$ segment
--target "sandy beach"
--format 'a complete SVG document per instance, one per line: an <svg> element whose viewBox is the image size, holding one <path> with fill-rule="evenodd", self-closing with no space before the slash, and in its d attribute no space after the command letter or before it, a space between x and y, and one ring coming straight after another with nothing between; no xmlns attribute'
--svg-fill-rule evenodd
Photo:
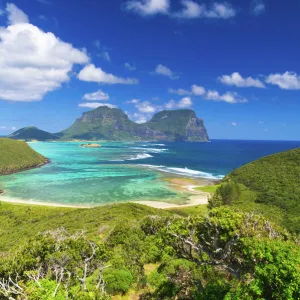
<svg viewBox="0 0 300 300"><path fill-rule="evenodd" d="M130 202L149 206L155 208L161 209L178 208L200 205L204 205L208 203L209 193L204 192L194 189L200 186L204 186L214 184L214 181L209 180L205 179L198 179L196 180L192 179L175 177L176 178L165 178L164 180L168 181L170 185L174 188L178 190L185 191L190 193L189 202L184 204L179 204L167 202L157 201L128 201ZM71 205L60 203L56 203L37 201L32 201L24 200L16 198L6 197L4 192L4 194L0 194L0 201L10 203L20 204L27 205L33 205L53 207L74 208L92 208L99 205ZM108 205L111 203L103 204L104 205Z"/></svg>

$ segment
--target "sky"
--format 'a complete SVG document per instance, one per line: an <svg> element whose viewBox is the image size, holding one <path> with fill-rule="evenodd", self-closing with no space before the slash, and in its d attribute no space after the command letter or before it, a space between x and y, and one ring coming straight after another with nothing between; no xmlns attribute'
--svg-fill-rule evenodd
<svg viewBox="0 0 300 300"><path fill-rule="evenodd" d="M300 0L230 0L226 1L202 0L22 0L7 1L0 0L0 135L6 135L20 128L33 125L50 132L58 132L68 127L84 112L103 105L120 108L135 122L142 123L150 119L154 113L164 109L193 109L204 122L211 139L221 139L300 140Z"/></svg>

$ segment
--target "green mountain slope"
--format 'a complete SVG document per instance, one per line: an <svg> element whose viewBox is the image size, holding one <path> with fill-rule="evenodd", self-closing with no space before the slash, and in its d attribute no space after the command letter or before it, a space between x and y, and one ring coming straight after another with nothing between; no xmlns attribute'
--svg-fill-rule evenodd
<svg viewBox="0 0 300 300"><path fill-rule="evenodd" d="M33 126L29 126L31 127L26 127L18 130L9 135L8 137L12 139L25 140L34 140L43 141L50 140L54 140L58 139L58 137L50 133L39 129Z"/></svg>
<svg viewBox="0 0 300 300"><path fill-rule="evenodd" d="M153 130L162 132L167 135L169 139L179 141L206 141L209 139L202 119L197 118L196 113L191 110L181 110L169 111L165 110L159 112L153 116L151 120L144 124Z"/></svg>
<svg viewBox="0 0 300 300"><path fill-rule="evenodd" d="M300 148L291 150L264 157L241 167L235 170L225 177L222 184L211 203L213 205L225 204L236 205L240 207L248 207L251 209L259 208L262 213L269 214L268 217L275 213L274 218L276 214L280 214L281 224L290 230L300 232Z"/></svg>
<svg viewBox="0 0 300 300"><path fill-rule="evenodd" d="M121 109L109 108L104 106L88 112L83 113L82 117L76 120L74 124L65 130L57 134L63 139L72 139L95 140L99 139L112 140L154 141L207 141L208 137L202 120L197 118L195 112L189 110L167 111L162 111L155 115L149 122L142 124L137 124L131 121L125 113Z"/></svg>
<svg viewBox="0 0 300 300"><path fill-rule="evenodd" d="M0 175L7 174L20 171L40 165L46 163L47 159L43 156L33 150L27 143L20 141L16 141L6 138L0 138Z"/></svg>

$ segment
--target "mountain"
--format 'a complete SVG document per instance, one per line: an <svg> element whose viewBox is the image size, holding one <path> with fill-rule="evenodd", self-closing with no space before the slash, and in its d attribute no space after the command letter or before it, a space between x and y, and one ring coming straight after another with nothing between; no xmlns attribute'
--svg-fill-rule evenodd
<svg viewBox="0 0 300 300"><path fill-rule="evenodd" d="M226 176L217 191L210 204L216 206L227 204L235 206L241 209L248 209L252 211L258 211L263 214L267 215L267 217L275 220L291 231L300 232L300 152L300 148L296 148L291 150L267 156L247 164L235 170Z"/></svg>
<svg viewBox="0 0 300 300"><path fill-rule="evenodd" d="M33 126L29 126L31 127L26 127L18 130L9 135L8 138L20 140L35 140L42 141L51 140L55 140L59 138L53 134L50 133L39 129Z"/></svg>
<svg viewBox="0 0 300 300"><path fill-rule="evenodd" d="M88 112L83 113L82 117L77 119L74 124L65 130L57 134L62 139L68 140L70 139L97 140L101 139L106 140L122 140L145 141L208 141L208 136L202 120L198 119L194 111L190 110L162 111L154 115L149 122L142 124L137 124L130 120L126 114L121 109L111 108L103 106Z"/></svg>
<svg viewBox="0 0 300 300"><path fill-rule="evenodd" d="M1 138L0 141L0 175L12 173L39 166L47 162L47 159L35 151L26 143L22 141L17 141L6 138Z"/></svg>
<svg viewBox="0 0 300 300"><path fill-rule="evenodd" d="M169 111L165 110L157 113L144 125L156 131L163 132L167 136L169 140L182 141L205 141L209 140L204 124L202 119L197 118L196 113L191 110L171 110Z"/></svg>

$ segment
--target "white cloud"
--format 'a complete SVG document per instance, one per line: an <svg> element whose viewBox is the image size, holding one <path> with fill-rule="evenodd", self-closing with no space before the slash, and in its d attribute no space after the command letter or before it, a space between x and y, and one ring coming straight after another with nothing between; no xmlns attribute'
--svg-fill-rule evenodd
<svg viewBox="0 0 300 300"><path fill-rule="evenodd" d="M134 78L124 78L115 76L115 75L104 72L101 68L96 68L94 64L89 64L82 69L78 75L78 79L83 80L81 81L95 82L106 84L137 84L138 80Z"/></svg>
<svg viewBox="0 0 300 300"><path fill-rule="evenodd" d="M133 0L127 2L125 7L128 11L132 11L138 14L145 16L149 15L162 14L167 14L169 9L169 4L170 6L169 0Z"/></svg>
<svg viewBox="0 0 300 300"><path fill-rule="evenodd" d="M288 72L288 71L282 74L277 73L275 74L270 74L266 79L266 81L267 83L279 86L281 89L292 90L299 90L300 88L300 76L293 72Z"/></svg>
<svg viewBox="0 0 300 300"><path fill-rule="evenodd" d="M172 70L165 66L161 64L160 64L156 66L155 73L161 75L166 76L172 79L178 79L178 77L174 76L174 74Z"/></svg>
<svg viewBox="0 0 300 300"><path fill-rule="evenodd" d="M260 15L265 12L265 5L263 1L261 0L253 0L251 4L251 13L257 16Z"/></svg>
<svg viewBox="0 0 300 300"><path fill-rule="evenodd" d="M105 106L111 108L116 108L116 106L108 103L103 103L92 102L88 103L82 103L77 106L85 108L90 108L94 109L96 108Z"/></svg>
<svg viewBox="0 0 300 300"><path fill-rule="evenodd" d="M8 16L8 21L10 25L26 23L29 23L29 20L27 15L15 5L12 3L7 3L6 8L6 9Z"/></svg>
<svg viewBox="0 0 300 300"><path fill-rule="evenodd" d="M181 11L171 14L171 16L178 18L186 19L207 18L224 19L228 19L233 17L237 14L234 8L226 2L220 3L214 2L209 8L208 6L204 4L200 4L194 1L188 0L181 1L183 8Z"/></svg>
<svg viewBox="0 0 300 300"><path fill-rule="evenodd" d="M257 123L261 124L264 124L264 121L260 121Z"/></svg>
<svg viewBox="0 0 300 300"><path fill-rule="evenodd" d="M193 94L191 92L181 88L177 89L175 89L170 88L169 87L168 92L172 94L182 95L180 96L185 95L189 95Z"/></svg>
<svg viewBox="0 0 300 300"><path fill-rule="evenodd" d="M187 0L182 1L182 3L184 7L180 12L174 14L175 17L182 18L192 19L193 18L199 18L202 13L203 6L193 1Z"/></svg>
<svg viewBox="0 0 300 300"><path fill-rule="evenodd" d="M167 109L180 109L192 107L193 103L190 97L185 97L183 98L177 102L173 100L171 100L163 106Z"/></svg>
<svg viewBox="0 0 300 300"><path fill-rule="evenodd" d="M196 85L193 85L192 88L192 93L197 96L201 96L205 94L206 91L204 87Z"/></svg>
<svg viewBox="0 0 300 300"><path fill-rule="evenodd" d="M237 126L237 123L236 122L232 122L231 125L233 126Z"/></svg>
<svg viewBox="0 0 300 300"><path fill-rule="evenodd" d="M168 89L169 93L173 94L182 95L189 95L202 96L204 95L206 91L204 87L196 85L192 85L190 90L191 91L180 88L178 89L174 89L170 88Z"/></svg>
<svg viewBox="0 0 300 300"><path fill-rule="evenodd" d="M146 115L139 113L134 113L133 117L135 122L139 124L146 123L149 117L149 116L147 117Z"/></svg>
<svg viewBox="0 0 300 300"><path fill-rule="evenodd" d="M206 100L219 101L223 101L231 104L240 103L246 103L247 101L248 100L238 95L237 93L233 92L227 92L224 94L222 95L218 93L220 92L213 90L209 90L206 94L205 98Z"/></svg>
<svg viewBox="0 0 300 300"><path fill-rule="evenodd" d="M140 100L138 99L133 99L125 102L128 104L135 104L140 103Z"/></svg>
<svg viewBox="0 0 300 300"><path fill-rule="evenodd" d="M255 79L251 77L244 78L237 72L235 72L230 75L224 75L220 77L219 78L219 79L223 84L240 87L248 87L265 88L265 85L259 79Z"/></svg>
<svg viewBox="0 0 300 300"><path fill-rule="evenodd" d="M153 106L151 102L147 101L142 101L144 102L140 102L135 105L138 110L140 111L138 112L147 113L154 113L156 110L155 106Z"/></svg>
<svg viewBox="0 0 300 300"><path fill-rule="evenodd" d="M83 99L86 100L93 100L91 101L100 100L107 100L109 99L109 95L101 90L97 90L99 91L92 93L88 93L83 96Z"/></svg>
<svg viewBox="0 0 300 300"><path fill-rule="evenodd" d="M89 58L83 50L79 50L75 48L70 44L62 41L50 32L45 32L30 23L26 23L28 19L25 14L12 4L7 4L7 11L9 22L13 24L0 29L0 99L11 101L40 101L47 93L60 88L63 83L69 81L69 75L74 64L88 64Z"/></svg>
<svg viewBox="0 0 300 300"><path fill-rule="evenodd" d="M190 97L184 97L186 98L182 98L178 103L178 108L187 108L191 107L193 103Z"/></svg>
<svg viewBox="0 0 300 300"><path fill-rule="evenodd" d="M126 68L131 71L137 70L136 69L136 67L135 66L128 63L126 63L124 64L125 68Z"/></svg>
<svg viewBox="0 0 300 300"><path fill-rule="evenodd" d="M219 2L212 3L212 5L208 7L208 6L204 4L200 4L195 1L189 0L181 0L182 10L176 12L172 12L170 8L170 0L135 0L127 2L125 8L130 11L134 12L140 15L145 16L153 15L158 14L163 14L168 16L171 18L194 19L197 18L210 18L227 19L235 16L236 12L234 8L226 2L219 3Z"/></svg>

